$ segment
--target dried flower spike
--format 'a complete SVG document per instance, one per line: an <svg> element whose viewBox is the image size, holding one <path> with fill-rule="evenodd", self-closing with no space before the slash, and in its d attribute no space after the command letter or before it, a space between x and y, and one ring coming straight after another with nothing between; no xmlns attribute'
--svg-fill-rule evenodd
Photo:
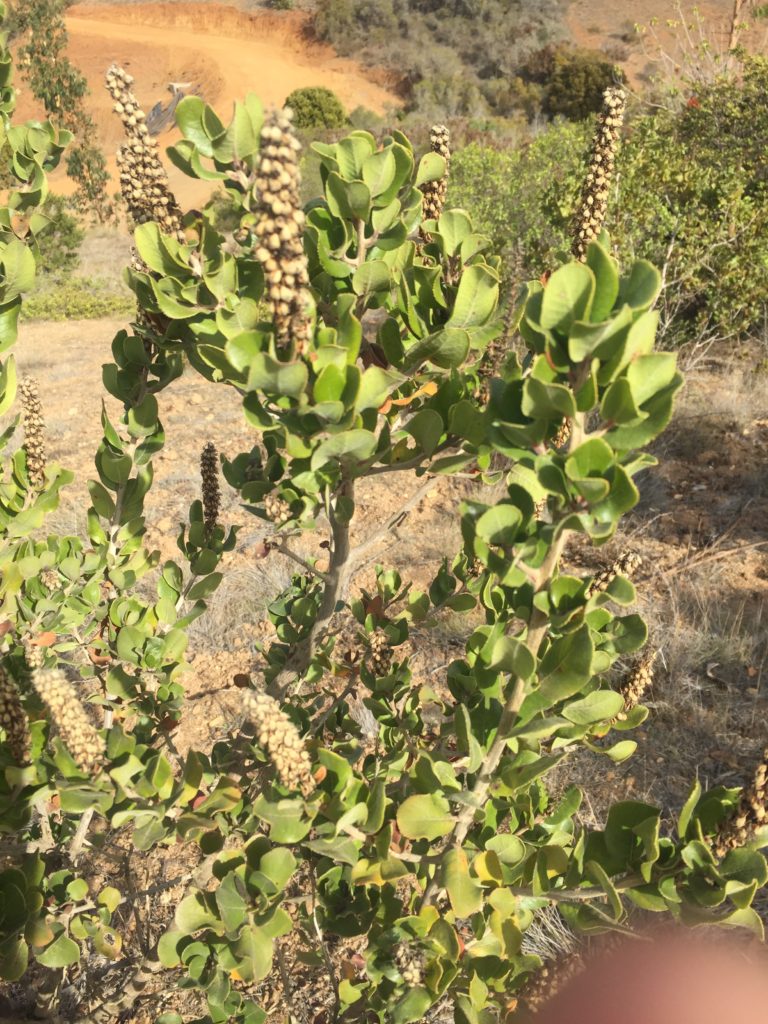
<svg viewBox="0 0 768 1024"><path fill-rule="evenodd" d="M42 490L45 484L46 455L44 433L44 425L37 381L31 377L25 377L20 382L19 393L23 409L24 448L28 475L33 489L38 492Z"/></svg>
<svg viewBox="0 0 768 1024"><path fill-rule="evenodd" d="M642 558L634 552L623 552L608 568L603 570L594 577L586 592L587 599L597 593L606 591L612 582L617 576L621 575L631 579L642 563Z"/></svg>
<svg viewBox="0 0 768 1024"><path fill-rule="evenodd" d="M563 418L563 421L551 440L551 447L555 449L561 449L568 441L571 434L571 424L569 418Z"/></svg>
<svg viewBox="0 0 768 1024"><path fill-rule="evenodd" d="M266 279L266 295L272 310L277 345L284 348L292 344L294 354L300 355L310 342L311 322L308 310L309 298L309 284L307 264L302 238L305 221L300 198L300 176L298 158L301 147L292 125L292 112L287 108L267 116L261 134L261 148L255 183L261 215L255 229L257 241L256 255L263 267Z"/></svg>
<svg viewBox="0 0 768 1024"><path fill-rule="evenodd" d="M610 87L603 93L603 107L598 116L596 129L592 142L590 162L583 188L580 203L574 224L573 255L582 262L586 261L588 244L597 237L602 229L606 214L610 187L626 104L626 94L622 88Z"/></svg>
<svg viewBox="0 0 768 1024"><path fill-rule="evenodd" d="M1 665L0 668L0 726L5 731L8 747L14 760L20 766L27 761L29 753L30 738L27 718L21 703L18 690L14 681Z"/></svg>
<svg viewBox="0 0 768 1024"><path fill-rule="evenodd" d="M32 685L49 710L51 719L73 759L81 770L88 774L93 774L99 769L103 756L103 744L95 728L85 712L75 688L59 669L47 669L39 668L32 671Z"/></svg>
<svg viewBox="0 0 768 1024"><path fill-rule="evenodd" d="M220 509L220 491L218 473L218 458L217 451L212 442L207 442L201 452L200 465L202 484L202 500L206 533L210 535L218 524Z"/></svg>
<svg viewBox="0 0 768 1024"><path fill-rule="evenodd" d="M106 86L114 101L114 109L122 121L126 140L118 149L117 158L122 194L130 214L136 224L156 222L166 234L175 234L179 241L184 241L181 209L169 188L167 174L160 159L157 141L152 137L146 124L146 116L131 88L134 80L122 67L114 64L106 71Z"/></svg>
<svg viewBox="0 0 768 1024"><path fill-rule="evenodd" d="M346 669L359 665L366 655L367 651L364 642L361 638L359 628L354 620L342 625L334 639L333 655L335 663L342 664Z"/></svg>
<svg viewBox="0 0 768 1024"><path fill-rule="evenodd" d="M255 725L258 741L271 760L281 783L289 790L299 790L305 797L315 788L315 781L312 775L311 762L303 741L296 727L285 712L281 709L277 701L263 693L245 691L243 700L246 717Z"/></svg>
<svg viewBox="0 0 768 1024"><path fill-rule="evenodd" d="M626 713L639 704L653 683L653 664L658 652L654 651L640 658L636 663L629 674L621 685L620 692L624 699L624 712Z"/></svg>
<svg viewBox="0 0 768 1024"><path fill-rule="evenodd" d="M733 816L724 823L712 842L713 851L718 858L722 858L732 849L743 847L752 841L758 829L768 824L768 748L766 748L760 761L755 770L750 786L743 792L738 806Z"/></svg>
<svg viewBox="0 0 768 1024"><path fill-rule="evenodd" d="M422 203L422 212L423 220L439 220L446 201L451 154L450 149L450 136L449 129L444 124L434 124L430 131L430 138L431 150L444 158L445 162L445 174L439 179L434 181L426 182L422 187L423 198ZM422 232L423 238L427 236Z"/></svg>

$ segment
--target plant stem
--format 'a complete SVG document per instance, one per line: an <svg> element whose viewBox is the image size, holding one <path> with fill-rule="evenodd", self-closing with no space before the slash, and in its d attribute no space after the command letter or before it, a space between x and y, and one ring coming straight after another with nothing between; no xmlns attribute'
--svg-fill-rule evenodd
<svg viewBox="0 0 768 1024"><path fill-rule="evenodd" d="M350 559L349 518L339 519L336 513L337 502L343 498L354 501L354 480L343 480L337 491L334 501L328 503L328 516L331 527L331 553L328 571L324 575L325 584L317 617L307 637L298 644L284 667L267 688L267 694L278 699L285 694L292 681L306 670L312 658L316 644L334 614L337 604L345 595L352 569Z"/></svg>
<svg viewBox="0 0 768 1024"><path fill-rule="evenodd" d="M525 696L524 682L518 678L515 682L501 714L498 730L471 791L471 802L464 805L457 818L444 852L461 847L473 822L476 811L481 809L486 798L495 773ZM438 866L424 893L421 903L422 909L431 903L439 886L440 867Z"/></svg>

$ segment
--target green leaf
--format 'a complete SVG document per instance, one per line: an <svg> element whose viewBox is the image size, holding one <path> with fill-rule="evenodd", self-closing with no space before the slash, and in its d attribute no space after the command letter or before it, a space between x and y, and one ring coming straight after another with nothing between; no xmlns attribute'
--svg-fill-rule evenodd
<svg viewBox="0 0 768 1024"><path fill-rule="evenodd" d="M387 264L382 260L368 260L356 269L352 278L352 286L355 294L366 299L376 293L389 291L391 285L390 270Z"/></svg>
<svg viewBox="0 0 768 1024"><path fill-rule="evenodd" d="M270 825L270 838L277 843L294 843L303 840L309 832L312 826L311 818L305 813L303 802L295 799L283 799L275 802L267 800L261 793L254 802L252 806L253 813L258 817Z"/></svg>
<svg viewBox="0 0 768 1024"><path fill-rule="evenodd" d="M609 720L620 712L624 703L623 697L614 691L598 690L577 701L565 706L560 713L570 721L578 725L589 725L595 722Z"/></svg>
<svg viewBox="0 0 768 1024"><path fill-rule="evenodd" d="M501 503L488 509L479 517L475 525L476 535L490 545L496 545L510 547L515 543L522 519L522 513L517 507L509 503Z"/></svg>
<svg viewBox="0 0 768 1024"><path fill-rule="evenodd" d="M186 937L186 933L182 931L172 930L163 934L159 940L157 949L158 957L162 965L167 968L172 968L180 965L180 958L177 947L180 941Z"/></svg>
<svg viewBox="0 0 768 1024"><path fill-rule="evenodd" d="M362 429L353 429L332 436L320 444L313 453L310 464L313 470L320 469L330 462L337 461L343 464L361 462L369 458L376 449L376 436L370 432Z"/></svg>
<svg viewBox="0 0 768 1024"><path fill-rule="evenodd" d="M588 319L596 287L594 274L587 266L579 262L572 262L561 267L552 274L544 289L541 303L540 326L546 330L555 330L566 335L574 322Z"/></svg>
<svg viewBox="0 0 768 1024"><path fill-rule="evenodd" d="M467 331L454 327L449 327L424 338L407 352L405 363L405 371L413 371L421 362L428 361L439 367L448 369L460 366L466 358L470 347L470 337Z"/></svg>
<svg viewBox="0 0 768 1024"><path fill-rule="evenodd" d="M678 817L677 828L678 836L682 839L687 838L690 823L702 793L702 786L700 780L696 779L689 795Z"/></svg>
<svg viewBox="0 0 768 1024"><path fill-rule="evenodd" d="M238 877L234 874L229 874L222 881L215 893L216 904L222 920L228 932L234 931L245 922L248 910L248 903L238 888Z"/></svg>
<svg viewBox="0 0 768 1024"><path fill-rule="evenodd" d="M369 190L372 197L376 198L389 191L395 180L397 169L396 160L391 148L387 148L365 159L362 166L362 177Z"/></svg>
<svg viewBox="0 0 768 1024"><path fill-rule="evenodd" d="M603 748L599 751L604 754L615 763L621 763L633 755L637 747L637 742L632 740L625 740L619 742L607 749Z"/></svg>
<svg viewBox="0 0 768 1024"><path fill-rule="evenodd" d="M472 224L469 216L463 209L452 209L443 212L439 220L438 227L439 234L442 239L446 256L454 256L458 251L464 239L472 233Z"/></svg>
<svg viewBox="0 0 768 1024"><path fill-rule="evenodd" d="M443 860L443 882L446 888L452 906L456 914L460 917L468 917L480 909L482 905L482 887L470 876L467 857L463 850L458 848L453 848L446 853Z"/></svg>
<svg viewBox="0 0 768 1024"><path fill-rule="evenodd" d="M528 679L533 676L536 666L535 657L526 645L513 637L503 635L494 643L488 667L492 669L511 673L521 679Z"/></svg>
<svg viewBox="0 0 768 1024"><path fill-rule="evenodd" d="M592 668L593 646L588 625L584 623L577 631L553 639L540 664L539 670L540 690L541 696L551 705L579 691L591 678Z"/></svg>
<svg viewBox="0 0 768 1024"><path fill-rule="evenodd" d="M7 982L15 982L22 978L27 971L29 956L28 945L24 939L11 936L0 944L0 977Z"/></svg>
<svg viewBox="0 0 768 1024"><path fill-rule="evenodd" d="M80 956L80 948L77 943L62 932L54 941L36 956L37 961L47 968L61 968L69 966L77 962Z"/></svg>
<svg viewBox="0 0 768 1024"><path fill-rule="evenodd" d="M422 409L408 421L404 428L417 442L419 446L428 456L432 455L440 441L444 431L442 417L435 411L431 409Z"/></svg>
<svg viewBox="0 0 768 1024"><path fill-rule="evenodd" d="M473 265L465 268L460 280L452 313L447 326L453 328L468 328L486 324L496 309L499 289L498 279L486 265Z"/></svg>
<svg viewBox="0 0 768 1024"><path fill-rule="evenodd" d="M448 834L455 824L447 800L440 794L433 793L409 796L400 806L397 813L397 824L402 835L410 839L426 839L433 840Z"/></svg>
<svg viewBox="0 0 768 1024"><path fill-rule="evenodd" d="M191 934L200 929L218 924L218 919L206 902L205 894L198 892L186 896L177 906L174 919L177 927L187 934Z"/></svg>
<svg viewBox="0 0 768 1024"><path fill-rule="evenodd" d="M596 284L595 293L590 314L591 320L595 323L599 323L607 318L613 309L619 290L619 277L616 264L605 247L594 241L588 245L586 264L595 276Z"/></svg>
<svg viewBox="0 0 768 1024"><path fill-rule="evenodd" d="M432 998L426 988L420 987L413 987L391 1008L391 1018L392 1024L411 1024L422 1019L432 1003Z"/></svg>
<svg viewBox="0 0 768 1024"><path fill-rule="evenodd" d="M259 981L270 973L272 967L273 947L272 940L264 934L263 930L253 925L246 925L241 931L233 951L238 960L238 972L245 981Z"/></svg>
<svg viewBox="0 0 768 1024"><path fill-rule="evenodd" d="M659 271L649 262L645 260L639 260L631 267L629 275L621 280L619 292L619 303L626 303L634 309L647 309L652 305L661 289L662 281Z"/></svg>
<svg viewBox="0 0 768 1024"><path fill-rule="evenodd" d="M194 144L202 155L209 157L213 156L214 150L212 140L217 138L224 133L224 127L211 108L206 105L199 97L190 95L182 98L175 110L176 121L184 136Z"/></svg>
<svg viewBox="0 0 768 1024"><path fill-rule="evenodd" d="M421 159L418 166L416 174L415 182L416 188L427 182L441 180L445 175L446 171L446 163L444 157L434 152L428 152Z"/></svg>

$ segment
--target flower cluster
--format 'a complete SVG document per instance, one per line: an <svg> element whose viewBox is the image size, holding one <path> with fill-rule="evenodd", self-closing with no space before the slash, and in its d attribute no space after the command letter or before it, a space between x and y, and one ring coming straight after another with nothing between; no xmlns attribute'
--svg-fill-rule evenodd
<svg viewBox="0 0 768 1024"><path fill-rule="evenodd" d="M590 161L574 226L573 254L578 260L585 261L589 243L596 239L602 229L606 214L610 187L626 104L626 94L622 88L612 87L605 90L602 109L598 117L596 130L593 138Z"/></svg>
<svg viewBox="0 0 768 1024"><path fill-rule="evenodd" d="M282 498L274 494L268 494L264 500L264 508L266 516L278 526L282 526L291 519L291 512L290 505Z"/></svg>
<svg viewBox="0 0 768 1024"><path fill-rule="evenodd" d="M203 448L200 460L200 466L202 485L202 500L206 533L210 535L218 524L220 509L220 490L218 474L218 457L216 448L212 442L207 442Z"/></svg>
<svg viewBox="0 0 768 1024"><path fill-rule="evenodd" d="M378 676L383 676L388 674L390 670L392 661L392 650L389 644L389 640L385 632L378 628L372 635L369 642L370 650L370 669Z"/></svg>
<svg viewBox="0 0 768 1024"><path fill-rule="evenodd" d="M182 213L174 196L168 186L167 174L159 156L158 144L147 128L145 114L131 89L133 78L120 66L112 64L106 73L107 88L115 102L114 110L121 118L127 141L118 148L117 159L122 193L131 216L136 224L155 222L168 234L176 234L180 241L184 240L181 223Z"/></svg>
<svg viewBox="0 0 768 1024"><path fill-rule="evenodd" d="M653 682L653 664L658 652L655 650L639 659L621 685L620 692L624 699L624 711L627 712L640 703L646 693L650 688Z"/></svg>
<svg viewBox="0 0 768 1024"><path fill-rule="evenodd" d="M423 197L422 204L423 220L438 220L442 213L447 195L450 158L450 136L449 129L444 124L434 124L430 131L430 142L432 151L444 157L445 161L445 173L442 178L425 183L422 187Z"/></svg>
<svg viewBox="0 0 768 1024"><path fill-rule="evenodd" d="M7 745L16 764L24 764L29 754L29 733L27 717L21 704L18 690L14 681L0 665L0 726L5 731Z"/></svg>
<svg viewBox="0 0 768 1024"><path fill-rule="evenodd" d="M760 762L755 770L751 784L744 792L734 815L723 824L713 842L713 849L717 857L722 858L731 850L748 845L753 839L757 830L768 823L768 812L766 808L766 802L768 798L768 748L766 748Z"/></svg>
<svg viewBox="0 0 768 1024"><path fill-rule="evenodd" d="M608 567L596 575L590 584L586 592L587 599L597 593L606 591L612 582L617 576L621 575L631 579L642 563L642 557L636 553L627 551L623 553Z"/></svg>
<svg viewBox="0 0 768 1024"><path fill-rule="evenodd" d="M86 774L92 774L99 769L104 753L103 744L97 731L85 712L74 687L59 669L36 668L31 675L34 688L49 710L51 719L56 728L61 739L79 768Z"/></svg>
<svg viewBox="0 0 768 1024"><path fill-rule="evenodd" d="M285 712L281 709L277 701L265 694L247 691L244 696L244 710L247 718L254 724L259 745L264 749L275 768L279 781L289 790L297 790L306 796L315 788L315 782L311 769L311 762L303 741L296 727Z"/></svg>
<svg viewBox="0 0 768 1024"><path fill-rule="evenodd" d="M26 377L20 381L19 393L23 409L24 448L27 470L31 486L36 491L41 491L45 484L46 448L45 450L44 424L39 396L38 383L34 378Z"/></svg>
<svg viewBox="0 0 768 1024"><path fill-rule="evenodd" d="M266 295L272 310L277 344L284 347L293 344L294 354L301 355L310 339L311 323L308 311L309 289L307 265L302 238L305 220L300 198L300 178L298 157L301 147L293 129L291 110L286 110L271 113L262 128L260 156L255 184L261 216L255 227L257 240L256 255L264 269L267 287Z"/></svg>

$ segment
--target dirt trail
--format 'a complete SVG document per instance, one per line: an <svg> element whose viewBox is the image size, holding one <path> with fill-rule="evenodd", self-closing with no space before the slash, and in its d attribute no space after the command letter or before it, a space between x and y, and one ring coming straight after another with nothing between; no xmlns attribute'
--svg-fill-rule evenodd
<svg viewBox="0 0 768 1024"><path fill-rule="evenodd" d="M304 31L307 17L297 12L260 12L249 14L224 5L193 3L141 3L128 6L79 4L70 8L66 21L69 35L69 56L87 77L91 92L86 104L96 124L101 143L110 157L110 170L117 188L113 154L121 138L120 127L103 84L104 72L113 61L121 64L135 77L135 91L147 111L158 101L169 102L169 82L200 83L204 97L226 121L235 100L255 91L266 105L282 104L290 92L303 86L322 85L335 91L348 110L361 105L380 113L398 102L395 96L351 60L340 58L331 48L307 40ZM210 194L210 184L192 181L171 168L172 185L183 205L195 205ZM22 83L19 101L19 118L42 117L42 110ZM73 188L61 169L51 178L54 191L67 192ZM174 128L160 136L164 146L171 145L178 135Z"/></svg>

